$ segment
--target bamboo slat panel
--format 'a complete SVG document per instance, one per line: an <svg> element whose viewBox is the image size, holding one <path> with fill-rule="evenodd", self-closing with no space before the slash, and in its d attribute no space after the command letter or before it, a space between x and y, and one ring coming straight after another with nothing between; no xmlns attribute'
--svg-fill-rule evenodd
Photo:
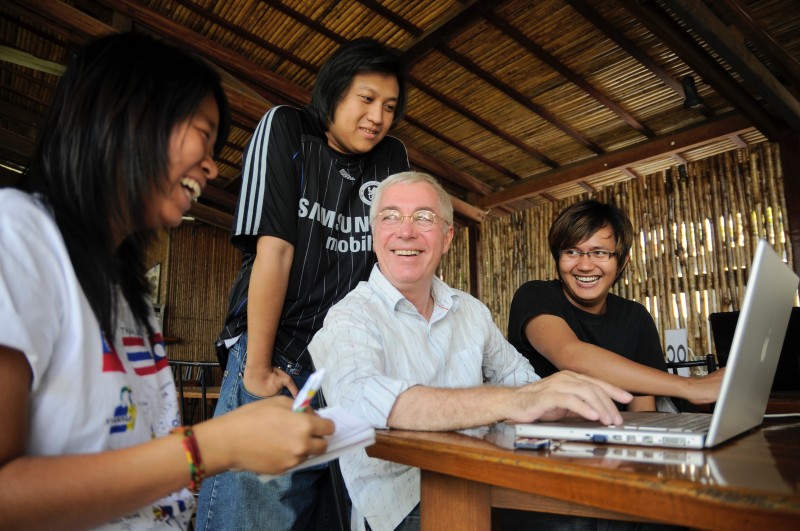
<svg viewBox="0 0 800 531"><path fill-rule="evenodd" d="M604 187L596 191L545 204L504 217L490 218L483 226L483 271L482 286L484 300L501 330L506 331L510 304L516 289L527 280L557 278L555 264L547 244L547 233L557 213L569 205L589 197L618 205L629 215L635 231L630 263L612 291L620 296L640 302L650 311L660 332L675 328L687 328L689 347L698 355L714 352L707 317L712 312L738 310L742 300L757 238L766 238L791 266L795 260L787 243L786 206L777 144L763 142L743 149L730 151L696 162Z"/></svg>
<svg viewBox="0 0 800 531"><path fill-rule="evenodd" d="M454 236L449 250L444 256L440 264L438 272L439 277L444 280L447 284L454 288L470 293L470 275L469 244L468 229L464 227L454 229Z"/></svg>
<svg viewBox="0 0 800 531"><path fill-rule="evenodd" d="M168 230L161 230L156 233L155 239L150 243L146 251L145 263L146 269L150 269L157 265L160 265L160 277L157 298L154 302L156 304L163 304L166 299L167 293L168 282L166 281L168 273L168 263L170 239L170 234Z"/></svg>
<svg viewBox="0 0 800 531"><path fill-rule="evenodd" d="M164 336L179 338L179 342L168 347L168 354L171 359L198 361L216 361L213 344L224 323L227 307L227 296L240 265L240 252L229 243L229 232L209 226L196 224L185 224L170 232L170 249L168 283L164 327Z"/></svg>

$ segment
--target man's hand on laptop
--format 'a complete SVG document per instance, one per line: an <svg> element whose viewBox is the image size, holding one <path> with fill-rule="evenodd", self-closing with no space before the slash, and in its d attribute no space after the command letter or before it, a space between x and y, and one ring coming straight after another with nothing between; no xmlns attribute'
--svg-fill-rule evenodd
<svg viewBox="0 0 800 531"><path fill-rule="evenodd" d="M569 371L563 370L539 381L516 389L516 410L507 420L514 422L531 422L537 420L548 421L560 419L567 416L579 416L608 425L622 424L622 418L614 402L629 403L634 396L622 389L601 380Z"/></svg>

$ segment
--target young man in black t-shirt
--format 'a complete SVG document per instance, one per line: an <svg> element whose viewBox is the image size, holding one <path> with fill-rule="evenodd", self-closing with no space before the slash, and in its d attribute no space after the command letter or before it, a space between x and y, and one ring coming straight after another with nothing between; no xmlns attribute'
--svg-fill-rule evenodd
<svg viewBox="0 0 800 531"><path fill-rule="evenodd" d="M628 406L628 410L655 410L655 396L680 397L696 403L714 402L719 392L721 374L713 373L705 378L688 378L667 373L659 336L652 317L641 304L611 294L610 290L628 263L633 236L632 226L625 213L615 206L588 200L572 205L559 214L548 235L549 245L558 269L559 279L550 281L530 281L520 287L513 298L509 318L508 341L529 359L539 375L545 377L559 370L567 369L604 380L638 395Z"/></svg>
<svg viewBox="0 0 800 531"><path fill-rule="evenodd" d="M321 68L313 90L311 104L302 110L282 105L269 110L258 125L243 157L243 183L234 220L232 243L243 251L242 265L229 296L229 311L217 345L227 366L215 417L246 403L280 393L295 395L313 369L307 346L329 309L368 275L375 262L368 219L373 190L388 175L410 169L405 146L386 132L404 115L406 99L405 71L398 53L370 39L360 39L341 46ZM201 493L197 519L198 529L332 529L333 518L319 500L329 484L319 468L285 475L264 484L249 473L227 473L205 482Z"/></svg>

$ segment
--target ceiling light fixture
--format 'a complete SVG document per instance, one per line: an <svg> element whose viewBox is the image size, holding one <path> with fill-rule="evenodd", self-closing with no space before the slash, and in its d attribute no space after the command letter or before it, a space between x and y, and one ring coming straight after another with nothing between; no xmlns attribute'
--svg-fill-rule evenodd
<svg viewBox="0 0 800 531"><path fill-rule="evenodd" d="M684 100L683 107L689 109L697 109L705 106L705 103L698 93L693 76L687 75L680 80L684 91Z"/></svg>

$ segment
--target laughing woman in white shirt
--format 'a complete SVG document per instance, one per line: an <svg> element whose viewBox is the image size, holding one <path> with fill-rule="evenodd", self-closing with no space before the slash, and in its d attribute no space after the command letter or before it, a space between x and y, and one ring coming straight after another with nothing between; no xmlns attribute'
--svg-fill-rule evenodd
<svg viewBox="0 0 800 531"><path fill-rule="evenodd" d="M100 38L76 54L59 84L29 172L18 189L0 189L0 404L0 529L186 529L195 502L187 486L197 489L205 476L233 468L275 474L325 450L323 435L333 432L333 424L314 415L292 413L290 399L264 400L194 427L179 427L176 396L161 334L147 298L143 248L153 230L176 226L218 170L213 159L225 143L230 113L217 74L196 56L143 35L131 33Z"/></svg>

